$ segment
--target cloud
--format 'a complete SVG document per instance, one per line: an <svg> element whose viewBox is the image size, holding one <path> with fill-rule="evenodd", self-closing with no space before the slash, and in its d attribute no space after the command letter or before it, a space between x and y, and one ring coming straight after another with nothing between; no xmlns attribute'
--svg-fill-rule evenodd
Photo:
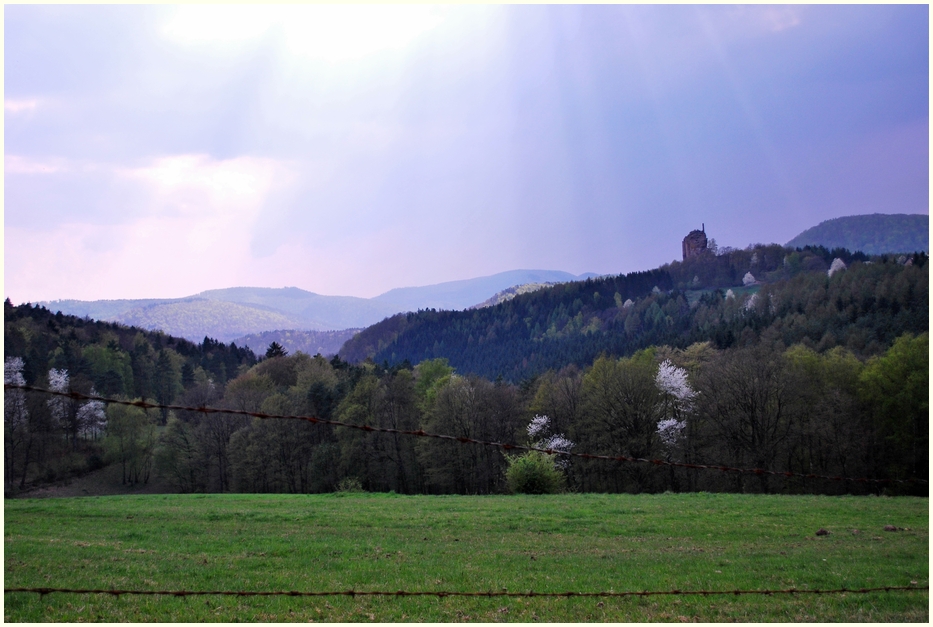
<svg viewBox="0 0 933 627"><path fill-rule="evenodd" d="M4 167L6 175L15 174L24 174L28 175L41 174L52 174L65 171L68 167L66 161L61 159L34 159L19 155L5 155L4 160Z"/></svg>
<svg viewBox="0 0 933 627"><path fill-rule="evenodd" d="M4 108L5 112L14 114L29 113L33 113L43 102L39 99L34 98L30 99L4 99Z"/></svg>
<svg viewBox="0 0 933 627"><path fill-rule="evenodd" d="M5 232L6 286L8 295L22 294L29 298L104 298L116 292L143 297L146 292L179 297L221 284L236 285L236 280L253 262L249 248L257 223L273 193L294 183L294 175L287 163L265 158L244 157L222 160L199 154L160 157L136 168L62 161L47 163L14 156L6 162L7 174L45 174L37 185L47 185L60 171L90 169L101 171L121 185L134 187L134 207L128 207L125 215L106 217L86 211L59 213L54 219L35 224L8 224Z"/></svg>
<svg viewBox="0 0 933 627"><path fill-rule="evenodd" d="M239 157L220 161L204 154L189 154L157 158L149 165L136 168L121 168L117 171L124 177L138 181L150 189L152 212L186 215L191 217L221 215L229 219L252 217L262 208L264 199L274 183L287 184L293 179L286 165L273 159L250 157Z"/></svg>

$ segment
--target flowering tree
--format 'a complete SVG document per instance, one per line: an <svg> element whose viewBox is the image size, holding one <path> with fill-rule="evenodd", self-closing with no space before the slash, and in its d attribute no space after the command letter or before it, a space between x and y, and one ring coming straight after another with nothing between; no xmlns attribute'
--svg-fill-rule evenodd
<svg viewBox="0 0 933 627"><path fill-rule="evenodd" d="M553 450L563 452L569 452L575 444L562 434L556 434L546 435L550 428L550 420L548 416L542 415L536 415L529 424L527 428L528 435L533 441L532 446L536 448ZM565 469L569 464L569 459L563 456L556 456L554 462L556 466Z"/></svg>
<svg viewBox="0 0 933 627"><path fill-rule="evenodd" d="M53 416L58 421L64 423L67 421L67 417L73 404L72 400L65 397L56 395L49 398L47 402ZM67 392L69 385L69 376L66 369L52 369L48 372L49 385L49 389L56 392Z"/></svg>
<svg viewBox="0 0 933 627"><path fill-rule="evenodd" d="M839 258L835 258L827 272L828 276L831 277L835 273L846 269L846 264Z"/></svg>
<svg viewBox="0 0 933 627"><path fill-rule="evenodd" d="M671 452L676 446L681 437L683 429L686 427L686 421L672 418L663 419L658 422L657 429L658 434L665 448L668 452L668 457L671 458Z"/></svg>
<svg viewBox="0 0 933 627"><path fill-rule="evenodd" d="M14 464L18 456L22 457L21 450L27 445L28 415L24 390L19 389L5 390L4 399L5 417L4 428L5 478L7 491L14 483ZM18 357L9 357L5 359L4 384L24 385L25 381L22 373L24 366L23 360ZM28 458L24 465L28 464ZM25 480L25 468L23 471Z"/></svg>
<svg viewBox="0 0 933 627"><path fill-rule="evenodd" d="M106 417L103 403L99 401L87 401L80 404L73 399L62 396L53 396L47 402L53 417L70 436L73 448L77 448L77 440L79 435L84 434L95 436L101 433L106 423ZM68 392L70 380L67 370L54 368L49 371L49 389L58 392ZM96 394L92 387L89 393Z"/></svg>
<svg viewBox="0 0 933 627"><path fill-rule="evenodd" d="M743 285L748 286L754 284L756 281L755 277L753 276L751 272L747 272L743 278Z"/></svg>
<svg viewBox="0 0 933 627"><path fill-rule="evenodd" d="M20 389L5 390L4 400L5 410L5 427L10 428L17 428L26 423L28 416L25 405L25 392ZM14 385L24 385L25 381L22 372L25 365L21 357L6 357L5 362L4 383Z"/></svg>
<svg viewBox="0 0 933 627"><path fill-rule="evenodd" d="M689 403L696 395L687 382L687 374L685 370L674 365L668 360L666 360L660 364L656 378L656 383L661 392L672 397L681 403Z"/></svg>
<svg viewBox="0 0 933 627"><path fill-rule="evenodd" d="M658 422L657 431L670 459L686 425L686 416L692 409L693 402L697 394L690 386L687 380L687 371L672 364L668 359L660 364L656 378L656 384L662 395L661 413L664 418Z"/></svg>
<svg viewBox="0 0 933 627"><path fill-rule="evenodd" d="M88 435L96 438L101 434L107 421L106 422L105 406L103 402L94 400L90 400L78 407L77 414L77 419L81 429ZM96 392L92 386L90 394L96 396Z"/></svg>

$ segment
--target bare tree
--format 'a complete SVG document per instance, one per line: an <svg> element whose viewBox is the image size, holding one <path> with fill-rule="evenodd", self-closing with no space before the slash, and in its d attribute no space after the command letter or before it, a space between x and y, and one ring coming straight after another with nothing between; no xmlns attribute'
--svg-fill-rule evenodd
<svg viewBox="0 0 933 627"><path fill-rule="evenodd" d="M722 351L702 373L699 384L699 408L705 418L709 420L721 440L726 443L735 465L751 465L757 468L771 469L791 431L793 422L790 410L794 393L782 355L761 346ZM761 491L769 491L768 475L758 475Z"/></svg>

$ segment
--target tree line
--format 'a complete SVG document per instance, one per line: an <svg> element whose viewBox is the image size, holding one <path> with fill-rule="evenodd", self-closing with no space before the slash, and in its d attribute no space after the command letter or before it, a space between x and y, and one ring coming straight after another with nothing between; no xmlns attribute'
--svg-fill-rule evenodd
<svg viewBox="0 0 933 627"><path fill-rule="evenodd" d="M841 346L821 352L801 344L785 348L779 340L719 350L708 341L680 349L667 346L652 347L621 358L601 356L582 369L572 364L517 384L458 374L443 358L385 368L370 362L355 366L340 359L277 351L222 385L207 377L178 393L175 402L191 407L208 406L269 414L314 416L358 425L443 434L461 438L527 445L549 438L550 448L587 453L854 478L926 479L928 471L928 335L903 334L882 354L865 360ZM366 490L435 494L487 494L507 491L506 470L517 455L496 447L315 424L300 420L255 418L190 411L170 411L163 425L161 412L114 404L97 410L101 463L119 464L124 482L144 482L157 473L179 492L328 492L354 485ZM747 475L637 463L555 457L569 490L603 492L720 491L754 492L927 494L925 484L885 484ZM6 394L7 478L28 477L26 438L39 428L41 445L76 456L95 448L73 448L66 411L58 410L47 394ZM24 368L21 358L7 358L6 381L15 381ZM80 415L81 405L67 411Z"/></svg>

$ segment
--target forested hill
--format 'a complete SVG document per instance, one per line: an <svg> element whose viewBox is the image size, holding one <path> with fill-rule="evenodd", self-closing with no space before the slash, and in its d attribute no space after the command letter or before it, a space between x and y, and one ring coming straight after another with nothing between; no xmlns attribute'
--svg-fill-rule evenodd
<svg viewBox="0 0 933 627"><path fill-rule="evenodd" d="M649 271L559 285L522 295L493 307L466 311L427 311L395 316L361 332L341 348L340 357L356 363L370 357L377 363L397 364L444 357L459 372L516 382L572 364L583 368L601 354L624 356L651 345L664 345L683 348L695 342L712 341L717 348L751 345L763 340L788 346L799 342L821 351L841 344L861 356L880 354L905 332L922 333L928 328L928 294L927 255L870 258L863 254L817 247L794 250L775 245L761 245L742 250L723 249ZM828 273L836 258L849 267Z"/></svg>
<svg viewBox="0 0 933 627"><path fill-rule="evenodd" d="M869 215L847 216L825 221L803 232L787 243L787 247L820 246L831 248L837 247L860 251L870 255L898 253L929 252L929 216L925 214L871 214Z"/></svg>
<svg viewBox="0 0 933 627"><path fill-rule="evenodd" d="M248 347L258 354L264 354L272 342L276 342L289 353L302 352L308 355L320 354L324 356L331 357L337 353L345 342L361 330L357 328L334 331L309 331L293 330L273 331L251 334L233 340L237 345Z"/></svg>
<svg viewBox="0 0 933 627"><path fill-rule="evenodd" d="M50 368L67 371L73 389L84 392L93 389L101 395L152 398L170 402L186 389L208 380L221 385L258 361L256 355L248 348L224 344L206 337L199 343L116 323L98 321L51 312L42 306L26 304L13 307L8 298L4 304L4 357L23 359L23 376L27 384L45 386Z"/></svg>

